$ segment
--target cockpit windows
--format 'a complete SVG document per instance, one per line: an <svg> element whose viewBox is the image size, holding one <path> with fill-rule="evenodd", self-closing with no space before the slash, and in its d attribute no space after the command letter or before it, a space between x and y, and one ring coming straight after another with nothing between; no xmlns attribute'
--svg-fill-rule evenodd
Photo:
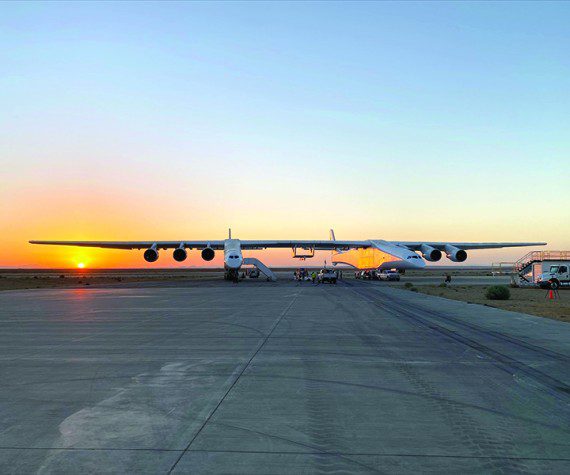
<svg viewBox="0 0 570 475"><path fill-rule="evenodd" d="M407 259L420 259L420 256L414 255L410 256L408 256Z"/></svg>

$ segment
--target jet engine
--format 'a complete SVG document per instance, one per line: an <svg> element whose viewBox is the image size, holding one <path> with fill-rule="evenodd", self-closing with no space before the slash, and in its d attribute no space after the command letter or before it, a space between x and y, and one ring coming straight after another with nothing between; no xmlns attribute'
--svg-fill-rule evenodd
<svg viewBox="0 0 570 475"><path fill-rule="evenodd" d="M184 248L180 247L176 249L175 249L173 253L173 257L177 262L181 262L187 259L187 252Z"/></svg>
<svg viewBox="0 0 570 475"><path fill-rule="evenodd" d="M445 247L446 255L447 258L454 262L463 262L467 259L467 255L466 251L455 247L450 245L446 245Z"/></svg>
<svg viewBox="0 0 570 475"><path fill-rule="evenodd" d="M206 247L201 251L201 255L202 259L206 261L211 261L213 258L214 260L215 252L211 247Z"/></svg>
<svg viewBox="0 0 570 475"><path fill-rule="evenodd" d="M435 262L440 260L442 256L442 252L440 250L424 244L424 245L421 246L421 250L423 258L428 261Z"/></svg>
<svg viewBox="0 0 570 475"><path fill-rule="evenodd" d="M159 256L157 250L153 248L148 248L144 253L144 259L148 262L156 262Z"/></svg>

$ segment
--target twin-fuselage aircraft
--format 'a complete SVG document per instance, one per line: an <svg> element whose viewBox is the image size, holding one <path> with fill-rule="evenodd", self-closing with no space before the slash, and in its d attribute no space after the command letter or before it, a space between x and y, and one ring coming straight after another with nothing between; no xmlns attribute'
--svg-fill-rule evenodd
<svg viewBox="0 0 570 475"><path fill-rule="evenodd" d="M159 250L173 249L173 257L176 262L183 262L188 257L188 250L198 249L204 262L213 260L217 251L223 251L225 275L226 279L237 280L242 265L255 265L271 279L276 278L267 266L257 259L243 256L242 251L248 251L272 248L291 248L295 258L305 259L314 257L316 251L332 251L332 265L346 264L360 270L381 270L392 269L400 271L411 269L423 269L426 265L425 261L434 262L439 261L444 254L452 262L464 262L467 258L467 250L546 245L542 242L494 242L488 243L416 241L412 242L372 239L359 241L343 240L336 240L332 229L329 240L246 240L232 239L230 230L228 239L219 240L141 241L29 241L34 244L92 247L112 249L145 249L143 256L147 262L156 262L159 257Z"/></svg>

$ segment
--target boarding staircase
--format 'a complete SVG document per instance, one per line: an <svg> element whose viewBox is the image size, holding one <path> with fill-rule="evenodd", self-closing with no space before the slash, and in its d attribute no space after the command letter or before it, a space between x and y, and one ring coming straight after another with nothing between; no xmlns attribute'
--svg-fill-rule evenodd
<svg viewBox="0 0 570 475"><path fill-rule="evenodd" d="M254 266L267 277L268 280L272 281L276 281L277 279L276 275L264 264L260 260L256 258L247 257L243 259L243 264L248 265L252 265Z"/></svg>
<svg viewBox="0 0 570 475"><path fill-rule="evenodd" d="M532 278L532 272L533 264L545 261L557 261L570 260L570 251L531 251L514 263L513 270L513 281L521 285L534 285Z"/></svg>

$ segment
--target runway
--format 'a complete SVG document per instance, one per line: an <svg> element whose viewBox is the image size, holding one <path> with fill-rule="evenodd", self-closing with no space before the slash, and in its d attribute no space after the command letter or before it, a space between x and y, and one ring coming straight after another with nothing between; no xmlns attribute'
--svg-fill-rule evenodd
<svg viewBox="0 0 570 475"><path fill-rule="evenodd" d="M219 280L182 285L0 292L0 473L307 473L322 472L391 473L522 473L569 473L570 464L570 325L561 322L418 294L374 282L344 281L335 286L281 281L274 283L246 281L237 285Z"/></svg>

